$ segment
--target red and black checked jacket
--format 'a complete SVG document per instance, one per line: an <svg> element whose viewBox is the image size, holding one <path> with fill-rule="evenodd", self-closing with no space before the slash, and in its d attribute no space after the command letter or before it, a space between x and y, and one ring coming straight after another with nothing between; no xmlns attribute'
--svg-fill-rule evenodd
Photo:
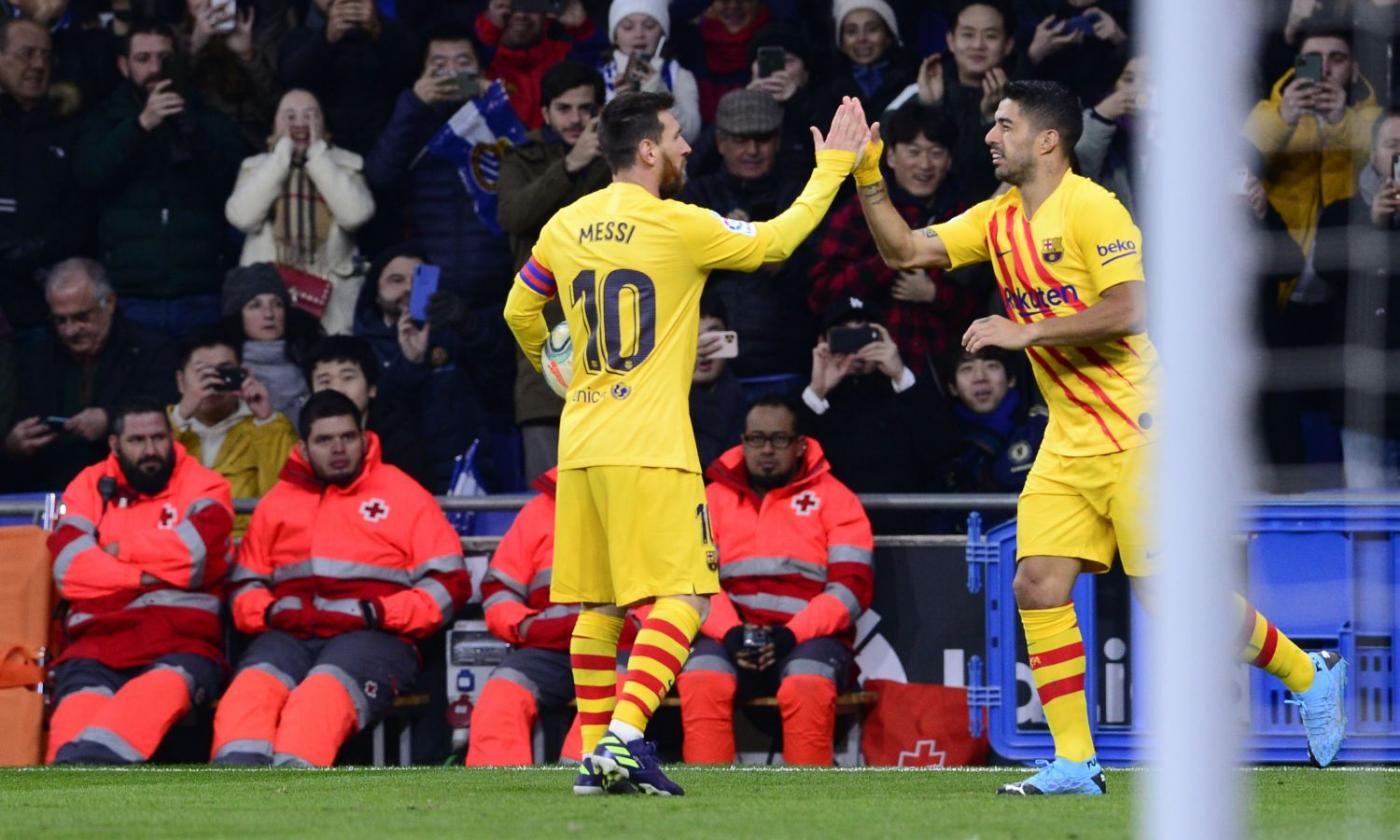
<svg viewBox="0 0 1400 840"><path fill-rule="evenodd" d="M907 365L926 359L934 363L956 345L968 325L979 313L979 296L970 288L948 280L941 270L927 269L937 287L936 300L929 304L894 301L891 295L898 272L886 265L878 252L856 196L835 210L818 248L818 255L810 273L812 283L808 298L809 307L819 316L837 299L853 296L878 305L886 311L884 322ZM937 201L934 212L888 180L891 201L908 224L916 229L954 217L963 210L951 202ZM946 183L937 198L949 192Z"/></svg>

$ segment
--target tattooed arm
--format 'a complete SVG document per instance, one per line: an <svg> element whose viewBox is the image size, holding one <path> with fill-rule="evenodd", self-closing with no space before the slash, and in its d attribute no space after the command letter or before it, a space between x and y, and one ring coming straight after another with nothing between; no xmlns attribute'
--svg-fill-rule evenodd
<svg viewBox="0 0 1400 840"><path fill-rule="evenodd" d="M923 268L949 269L951 262L946 245L931 227L911 230L890 200L884 180L858 186L857 190L864 215L875 239L880 254L889 266L896 269Z"/></svg>

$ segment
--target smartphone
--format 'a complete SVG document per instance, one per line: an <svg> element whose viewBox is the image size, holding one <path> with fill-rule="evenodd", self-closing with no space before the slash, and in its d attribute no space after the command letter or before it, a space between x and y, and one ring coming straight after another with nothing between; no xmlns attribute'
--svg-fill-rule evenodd
<svg viewBox="0 0 1400 840"><path fill-rule="evenodd" d="M731 331L715 331L707 334L715 334L721 336L721 345L714 353L709 356L710 359L728 359L737 358L739 351L738 337L737 332Z"/></svg>
<svg viewBox="0 0 1400 840"><path fill-rule="evenodd" d="M511 0L511 12L534 13L557 16L562 16L565 6L565 0Z"/></svg>
<svg viewBox="0 0 1400 840"><path fill-rule="evenodd" d="M646 54L633 54L629 58L623 74L624 81L631 82L638 82L644 74L643 67L650 62L651 56Z"/></svg>
<svg viewBox="0 0 1400 840"><path fill-rule="evenodd" d="M743 651L754 654L760 651L771 642L771 633L767 627L744 626L742 640Z"/></svg>
<svg viewBox="0 0 1400 840"><path fill-rule="evenodd" d="M833 327L828 334L828 346L831 353L844 355L857 352L866 345L880 340L880 333L872 326L853 326L851 327Z"/></svg>
<svg viewBox="0 0 1400 840"><path fill-rule="evenodd" d="M1400 184L1400 153L1395 153L1392 158L1392 173L1391 178L1393 182Z"/></svg>
<svg viewBox="0 0 1400 840"><path fill-rule="evenodd" d="M185 97L188 89L188 76L186 64L176 52L165 55L161 61L158 78L169 80L170 84L166 90Z"/></svg>
<svg viewBox="0 0 1400 840"><path fill-rule="evenodd" d="M236 0L210 0L210 12L219 11L227 13L228 17L215 27L214 31L222 33L230 33L236 29Z"/></svg>
<svg viewBox="0 0 1400 840"><path fill-rule="evenodd" d="M1238 167L1235 171L1232 184L1234 195L1243 196L1248 195L1248 185L1250 174L1250 170L1245 167Z"/></svg>
<svg viewBox="0 0 1400 840"><path fill-rule="evenodd" d="M1322 80L1323 74L1322 55L1317 53L1307 53L1298 55L1295 61L1295 74L1298 78L1318 82Z"/></svg>
<svg viewBox="0 0 1400 840"><path fill-rule="evenodd" d="M475 71L463 71L456 74L454 78L460 95L464 99L470 99L480 95L480 90L479 84L480 78L480 74Z"/></svg>
<svg viewBox="0 0 1400 840"><path fill-rule="evenodd" d="M1077 32L1082 32L1086 38L1093 37L1094 20L1086 15L1081 15L1069 18L1065 22L1064 35L1071 35Z"/></svg>
<svg viewBox="0 0 1400 840"><path fill-rule="evenodd" d="M217 365L215 370L219 377L219 381L212 386L212 390L220 392L236 392L241 390L247 374L239 365L231 363Z"/></svg>
<svg viewBox="0 0 1400 840"><path fill-rule="evenodd" d="M786 49L780 46L760 46L757 51L757 74L759 78L766 78L785 68L786 62Z"/></svg>
<svg viewBox="0 0 1400 840"><path fill-rule="evenodd" d="M409 308L410 319L423 324L427 321L427 308L430 298L438 289L440 278L440 267L424 263L415 268L410 295Z"/></svg>
<svg viewBox="0 0 1400 840"><path fill-rule="evenodd" d="M65 425L72 418L64 416L47 416L42 419L43 424L56 433L61 433L65 431Z"/></svg>

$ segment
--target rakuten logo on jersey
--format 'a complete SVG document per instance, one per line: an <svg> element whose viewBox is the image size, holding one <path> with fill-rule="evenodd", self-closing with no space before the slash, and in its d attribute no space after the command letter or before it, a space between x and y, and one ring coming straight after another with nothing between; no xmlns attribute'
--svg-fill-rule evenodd
<svg viewBox="0 0 1400 840"><path fill-rule="evenodd" d="M1033 314L1055 306L1078 303L1080 298L1077 288L1071 284L1059 288L1043 289L1034 289L1024 292L1016 292L1004 290L1003 295L1006 307L1024 314Z"/></svg>
<svg viewBox="0 0 1400 840"><path fill-rule="evenodd" d="M1130 240L1115 240L1114 242L1104 245L1096 245L1096 250L1099 256L1106 258L1101 265L1105 265L1117 259L1137 253L1137 242Z"/></svg>

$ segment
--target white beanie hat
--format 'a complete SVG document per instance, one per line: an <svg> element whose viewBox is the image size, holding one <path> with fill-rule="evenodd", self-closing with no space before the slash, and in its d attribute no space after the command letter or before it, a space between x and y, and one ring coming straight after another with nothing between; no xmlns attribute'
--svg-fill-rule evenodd
<svg viewBox="0 0 1400 840"><path fill-rule="evenodd" d="M881 17L887 27L890 31L896 43L901 43L896 17L892 7L884 0L833 0L833 16L836 32L836 44L839 48L841 41L841 30L844 19L855 10L866 9L872 11Z"/></svg>
<svg viewBox="0 0 1400 840"><path fill-rule="evenodd" d="M632 14L639 13L646 14L658 21L663 34L669 35L669 12L666 0L614 0L609 10L608 37L610 41L614 40L617 27L623 19Z"/></svg>

